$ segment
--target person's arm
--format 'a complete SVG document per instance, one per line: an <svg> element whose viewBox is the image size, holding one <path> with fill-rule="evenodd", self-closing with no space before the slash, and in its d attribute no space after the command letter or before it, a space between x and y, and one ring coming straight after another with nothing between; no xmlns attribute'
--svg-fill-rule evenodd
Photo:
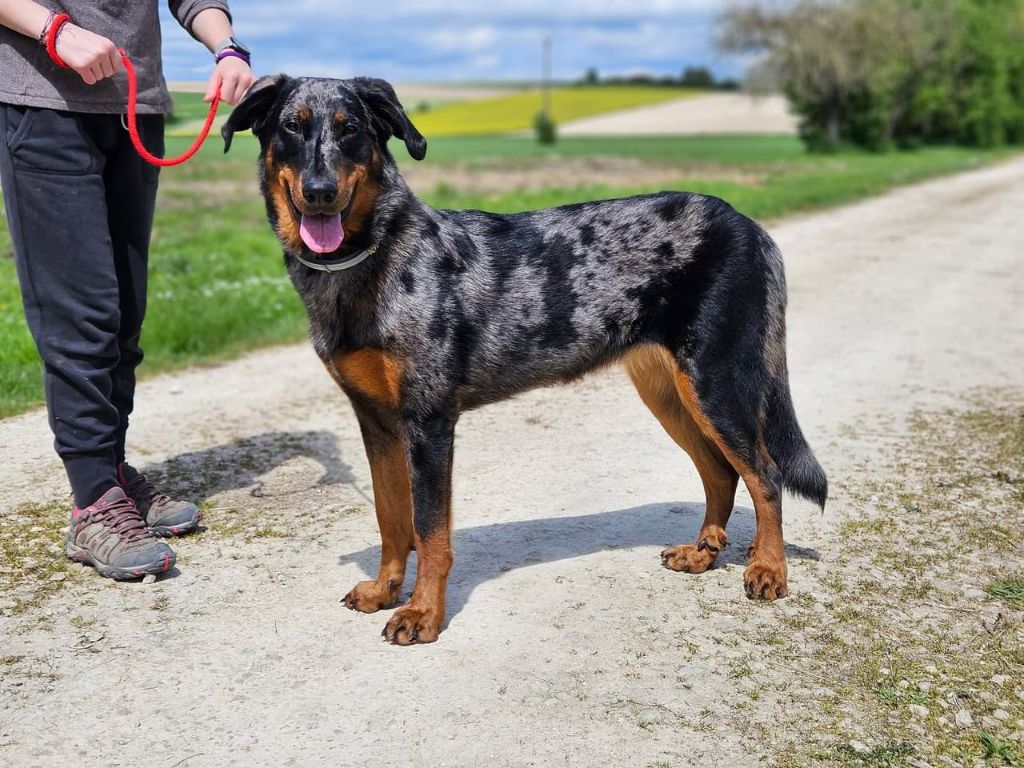
<svg viewBox="0 0 1024 768"><path fill-rule="evenodd" d="M231 20L221 8L207 7L195 13L196 7L201 7L202 3L174 0L170 0L171 9L183 27L208 48L212 53L216 53L216 47L233 35ZM232 105L236 104L257 79L248 64L236 57L228 57L221 60L216 66L209 82L204 101L210 102L219 89L222 100Z"/></svg>
<svg viewBox="0 0 1024 768"><path fill-rule="evenodd" d="M79 75L85 83L91 85L119 71L123 66L115 44L108 39L90 32L72 23L67 23L57 39L57 52L67 65ZM6 0L0 7L0 25L38 41L51 15L47 8L31 0Z"/></svg>

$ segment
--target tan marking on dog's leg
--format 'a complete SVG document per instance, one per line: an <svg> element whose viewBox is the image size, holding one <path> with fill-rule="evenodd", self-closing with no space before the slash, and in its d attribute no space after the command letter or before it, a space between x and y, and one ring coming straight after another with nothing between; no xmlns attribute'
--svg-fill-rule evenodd
<svg viewBox="0 0 1024 768"><path fill-rule="evenodd" d="M748 597L772 600L784 597L788 594L788 570L785 560L780 489L774 489L755 477L746 483L755 505L756 529L755 537L748 551L749 564L744 573L744 585Z"/></svg>
<svg viewBox="0 0 1024 768"><path fill-rule="evenodd" d="M450 524L425 538L416 536L417 568L416 584L408 604L396 611L388 622L383 632L386 639L399 645L423 644L436 641L445 619L447 579L454 560L450 537Z"/></svg>
<svg viewBox="0 0 1024 768"><path fill-rule="evenodd" d="M744 574L744 586L748 597L770 600L785 597L788 593L788 573L785 560L782 527L781 488L773 488L767 478L771 471L778 471L763 445L758 447L760 472L754 470L731 451L702 409L694 387L688 376L680 370L675 375L676 384L684 403L706 436L711 440L742 478L754 502L756 526L754 542L748 551L749 564Z"/></svg>
<svg viewBox="0 0 1024 768"><path fill-rule="evenodd" d="M714 444L708 440L683 404L675 383L675 373L678 367L668 351L661 347L641 347L626 358L627 368L641 398L673 440L691 457L699 472L706 494L706 513L695 544L682 544L662 551L662 563L672 570L699 573L707 570L727 543L726 526L733 508L738 475Z"/></svg>
<svg viewBox="0 0 1024 768"><path fill-rule="evenodd" d="M382 542L380 569L377 579L358 583L342 600L348 608L369 613L391 606L398 599L404 579L408 556L414 545L413 521L411 491L405 447L399 438L386 439L382 438L380 443L367 442L366 448L371 470L376 514Z"/></svg>

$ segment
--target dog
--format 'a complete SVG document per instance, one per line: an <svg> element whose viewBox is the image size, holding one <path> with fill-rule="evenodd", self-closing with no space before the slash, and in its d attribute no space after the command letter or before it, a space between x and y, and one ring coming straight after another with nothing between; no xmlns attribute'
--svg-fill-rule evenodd
<svg viewBox="0 0 1024 768"><path fill-rule="evenodd" d="M283 247L285 266L309 316L311 340L320 360L353 404L368 458L382 543L379 577L357 584L342 600L351 609L371 613L397 603L409 554L415 548L419 564L410 600L390 616L382 635L399 646L436 641L444 623L446 585L451 566L451 481L455 424L461 413L538 387L570 381L614 361L624 362L643 402L696 466L706 491L706 514L695 543L666 548L661 561L671 570L698 573L708 570L727 543L726 528L740 478L753 498L757 526L743 578L747 597L772 600L788 594L780 499L784 487L825 507L828 480L801 432L790 396L785 346L786 289L781 254L764 229L717 198L671 191L510 215L433 209L414 197L401 175L387 143L396 137L416 161L425 158L427 146L387 82L369 77L342 80L275 75L258 80L222 127L226 153L236 132L251 129L260 142L258 176L269 220Z"/></svg>

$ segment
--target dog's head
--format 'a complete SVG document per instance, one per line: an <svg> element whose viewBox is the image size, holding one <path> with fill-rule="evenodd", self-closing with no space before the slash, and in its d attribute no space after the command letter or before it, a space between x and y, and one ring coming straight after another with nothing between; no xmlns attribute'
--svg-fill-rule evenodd
<svg viewBox="0 0 1024 768"><path fill-rule="evenodd" d="M340 249L346 237L364 232L380 192L382 164L393 162L386 143L393 136L403 140L411 157L421 161L426 153L427 142L407 117L390 83L369 77L346 80L299 78L277 75L260 79L235 108L221 131L227 152L236 131L251 129L260 141L262 154L262 186L276 230L284 245L298 251L304 247L318 254L332 253Z"/></svg>

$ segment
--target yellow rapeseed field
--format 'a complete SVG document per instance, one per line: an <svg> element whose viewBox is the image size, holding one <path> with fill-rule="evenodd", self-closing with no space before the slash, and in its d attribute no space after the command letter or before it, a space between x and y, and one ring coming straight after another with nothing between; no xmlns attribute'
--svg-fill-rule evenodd
<svg viewBox="0 0 1024 768"><path fill-rule="evenodd" d="M414 122L423 134L429 137L490 134L529 130L535 115L541 110L541 92L533 89L481 100L447 104L420 112L414 104L405 104ZM556 122L561 123L601 114L701 94L697 90L667 87L601 86L597 87L565 87L552 89L552 113Z"/></svg>

